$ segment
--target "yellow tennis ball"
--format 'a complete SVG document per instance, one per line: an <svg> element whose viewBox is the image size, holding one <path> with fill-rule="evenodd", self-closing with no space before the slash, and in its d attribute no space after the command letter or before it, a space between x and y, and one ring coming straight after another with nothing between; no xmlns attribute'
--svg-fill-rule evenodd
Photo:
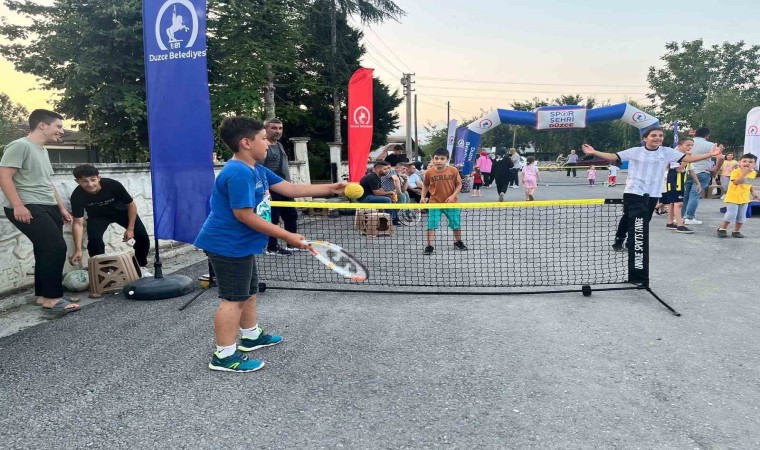
<svg viewBox="0 0 760 450"><path fill-rule="evenodd" d="M364 189L360 184L356 183L350 183L345 187L344 194L347 198L354 200L360 198L364 193Z"/></svg>
<svg viewBox="0 0 760 450"><path fill-rule="evenodd" d="M204 289L209 287L209 281L204 280L199 282L199 287Z"/></svg>

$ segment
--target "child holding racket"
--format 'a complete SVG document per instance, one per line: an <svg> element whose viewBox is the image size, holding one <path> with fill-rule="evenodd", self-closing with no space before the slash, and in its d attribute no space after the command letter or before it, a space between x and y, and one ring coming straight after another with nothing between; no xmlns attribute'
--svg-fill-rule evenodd
<svg viewBox="0 0 760 450"><path fill-rule="evenodd" d="M268 144L263 124L250 118L238 116L224 119L218 130L221 139L234 154L216 178L210 201L211 211L195 242L195 246L205 251L216 275L220 301L214 320L216 348L208 367L213 370L235 372L252 372L262 368L264 363L247 357L242 353L281 343L282 337L264 333L258 324L256 306L258 283L255 255L263 252L270 236L283 240L290 246L303 249L307 247L304 236L290 232L271 223L270 190L286 197L320 197L343 193L346 182L323 185L295 185L284 180L261 164L266 157ZM241 336L238 343L238 332Z"/></svg>
<svg viewBox="0 0 760 450"><path fill-rule="evenodd" d="M449 152L444 148L437 148L434 153L429 169L425 172L421 197L421 203L458 203L458 194L462 187L462 180L459 171L454 167L447 165L449 158ZM453 230L454 240L454 246L460 250L467 250L466 245L462 242L461 233L461 210L457 208L447 209L431 208L428 215L427 236L427 245L424 250L424 255L431 255L434 250L433 243L436 231L439 227L442 214L446 215L449 227ZM429 192L431 197L426 198Z"/></svg>

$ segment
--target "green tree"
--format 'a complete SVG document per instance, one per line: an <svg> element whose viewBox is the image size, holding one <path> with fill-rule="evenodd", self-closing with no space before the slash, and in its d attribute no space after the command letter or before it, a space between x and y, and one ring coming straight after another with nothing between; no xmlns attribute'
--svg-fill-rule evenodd
<svg viewBox="0 0 760 450"><path fill-rule="evenodd" d="M748 93L731 90L715 92L705 106L701 115L705 125L711 129L711 140L723 144L730 149L737 149L743 146L745 137L746 116L749 111L760 104L760 99L751 97Z"/></svg>
<svg viewBox="0 0 760 450"><path fill-rule="evenodd" d="M313 179L330 179L329 142L334 142L334 112L332 102L334 87L325 81L331 77L331 56L330 44L332 37L330 22L325 19L325 10L316 6L307 11L303 24L302 34L309 37L304 39L299 49L296 71L280 75L276 98L278 103L278 115L285 123L286 136L308 136L310 167ZM345 81L339 88L341 95L345 98L348 80L353 72L360 67L360 59L365 50L359 44L363 33L349 25L345 17L338 17L336 25L336 39L340 49L338 66ZM375 78L374 83L374 122L373 145L383 144L387 136L398 124L398 115L394 110L402 101L397 93L392 93L387 85ZM339 122L341 142L346 135L346 107L341 105Z"/></svg>
<svg viewBox="0 0 760 450"><path fill-rule="evenodd" d="M307 7L304 2L291 0L270 0L258 2L255 6L247 1L210 0L208 4L208 47L209 85L215 122L228 115L233 114L267 118L275 116L275 97L276 87L282 76L295 74L301 44L306 37L302 36L303 20ZM300 81L295 77L292 82Z"/></svg>
<svg viewBox="0 0 760 450"><path fill-rule="evenodd" d="M4 24L0 28L0 34L12 43L0 46L0 53L14 64L17 70L37 76L41 81L41 88L60 92L55 108L69 119L83 122L82 129L90 133L92 144L110 150L112 156L135 160L144 160L147 155L147 138L142 33L141 1L135 0L58 0L48 7L29 1L6 0L6 6L31 22L29 26Z"/></svg>
<svg viewBox="0 0 760 450"><path fill-rule="evenodd" d="M10 98L7 94L0 92L0 155L2 147L8 143L25 135L27 129L25 124L29 114L25 107L17 103L12 102Z"/></svg>
<svg viewBox="0 0 760 450"><path fill-rule="evenodd" d="M338 22L348 17L357 17L365 24L380 23L390 19L397 20L406 13L391 0L319 0L314 3L321 11L325 11L325 5L329 14L330 34L330 49L331 53L330 66L330 84L332 88L333 122L334 142L342 144L341 131L341 106L344 96L341 88L347 84L348 79L343 72L341 65L342 58L338 37Z"/></svg>
<svg viewBox="0 0 760 450"><path fill-rule="evenodd" d="M657 108L661 120L671 122L677 119L692 127L697 127L705 121L702 115L708 97L715 93L735 90L750 98L755 97L760 89L760 45L747 46L743 41L705 47L702 39L680 43L672 42L665 44L666 52L661 58L665 66L661 68L650 67L647 79L653 92L647 96Z"/></svg>
<svg viewBox="0 0 760 450"><path fill-rule="evenodd" d="M421 145L421 148L425 154L430 155L438 148L446 148L448 135L448 127L446 124L440 125L435 125L429 122L423 127L423 128L427 136L425 143Z"/></svg>

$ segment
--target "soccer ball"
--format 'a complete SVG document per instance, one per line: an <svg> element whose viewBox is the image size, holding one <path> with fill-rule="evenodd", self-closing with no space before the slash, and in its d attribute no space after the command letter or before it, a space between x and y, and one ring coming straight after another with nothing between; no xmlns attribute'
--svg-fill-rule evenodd
<svg viewBox="0 0 760 450"><path fill-rule="evenodd" d="M364 193L364 189L360 184L356 183L349 183L344 190L344 194L348 199L355 200L361 197Z"/></svg>
<svg viewBox="0 0 760 450"><path fill-rule="evenodd" d="M63 279L63 283L64 287L70 291L77 292L81 292L87 290L89 287L89 280L88 271L80 269L71 271L65 275Z"/></svg>

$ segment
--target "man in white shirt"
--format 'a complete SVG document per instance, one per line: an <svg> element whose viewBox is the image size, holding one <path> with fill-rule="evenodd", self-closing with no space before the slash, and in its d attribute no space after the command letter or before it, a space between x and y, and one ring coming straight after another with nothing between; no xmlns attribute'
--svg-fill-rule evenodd
<svg viewBox="0 0 760 450"><path fill-rule="evenodd" d="M700 195L704 189L708 188L712 176L711 171L713 164L710 159L707 159L691 164L690 172L697 176L695 181L693 176L688 177L684 185L684 199L682 212L685 224L698 225L703 223L694 217L700 201ZM710 136L710 128L702 127L695 131L694 146L691 152L692 155L702 155L710 153L715 144L707 140ZM717 163L715 167L719 168L723 160L722 153L717 156Z"/></svg>
<svg viewBox="0 0 760 450"><path fill-rule="evenodd" d="M423 183L422 175L420 171L416 167L414 163L408 163L407 166L408 169L407 192L409 194L410 198L419 203L421 197L420 196Z"/></svg>
<svg viewBox="0 0 760 450"><path fill-rule="evenodd" d="M606 153L598 151L588 144L582 145L583 152L612 162L617 161L629 161L626 185L623 198L624 202L624 213L619 223L614 243L612 247L615 251L624 251L623 243L636 217L642 216L648 223L663 191L664 183L663 174L671 162L693 162L708 159L721 153L721 149L715 146L711 152L700 155L685 155L674 149L661 146L664 138L663 128L658 127L651 127L643 133L644 145L640 147L635 147L616 153ZM630 238L627 245L630 250L633 243Z"/></svg>

